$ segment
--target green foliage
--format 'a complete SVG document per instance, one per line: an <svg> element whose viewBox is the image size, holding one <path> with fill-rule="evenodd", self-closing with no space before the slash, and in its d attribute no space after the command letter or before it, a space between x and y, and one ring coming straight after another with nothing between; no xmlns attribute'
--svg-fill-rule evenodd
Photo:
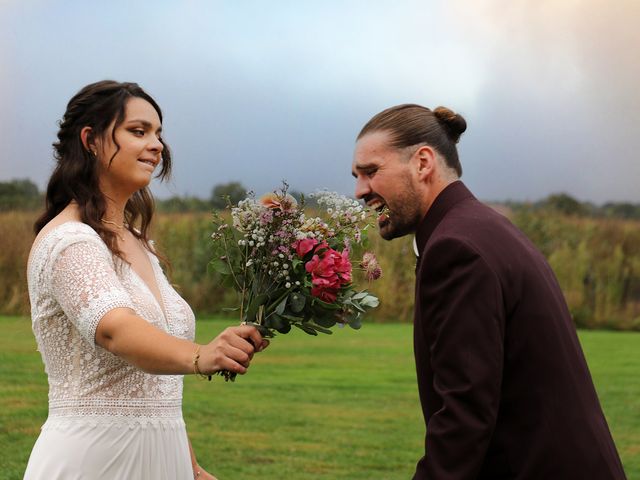
<svg viewBox="0 0 640 480"><path fill-rule="evenodd" d="M523 209L513 217L514 222L544 253L557 276L577 326L589 328L603 328L640 330L640 225L636 222L570 217L556 213Z"/></svg>
<svg viewBox="0 0 640 480"><path fill-rule="evenodd" d="M235 204L247 196L247 190L240 182L234 181L228 183L216 185L213 189L210 199L210 204L215 208L219 210L223 209L230 203Z"/></svg>
<svg viewBox="0 0 640 480"><path fill-rule="evenodd" d="M576 199L565 193L551 194L548 198L541 203L542 208L546 208L561 214L582 216L587 212L587 208Z"/></svg>
<svg viewBox="0 0 640 480"><path fill-rule="evenodd" d="M13 180L6 182L0 182L0 211L24 210L31 210L43 207L43 196L40 192L36 184L27 179L22 179L18 180Z"/></svg>
<svg viewBox="0 0 640 480"><path fill-rule="evenodd" d="M184 414L190 438L199 461L206 469L220 478L257 479L334 480L409 479L423 451L424 427L417 394L410 324L369 325L357 332L350 329L337 330L332 337L321 336L312 340L299 332L275 339L266 351L255 356L250 370L241 383L227 384L223 381L203 382L191 376L185 379ZM3 453L0 478L11 480L22 478L29 454L47 414L47 383L28 318L0 318L0 402L0 449ZM580 338L606 417L629 479L640 478L640 351L640 334L612 332L580 332ZM197 336L200 343L207 342L236 319L198 321Z"/></svg>
<svg viewBox="0 0 640 480"><path fill-rule="evenodd" d="M156 200L157 208L159 212L169 213L192 212L207 212L211 211L213 207L210 201L204 200L198 197L187 196L183 197L175 196L168 199L162 200Z"/></svg>
<svg viewBox="0 0 640 480"><path fill-rule="evenodd" d="M612 218L633 219L640 220L640 204L634 204L626 202L618 203L613 203L609 202L604 204L601 209L602 212L605 217Z"/></svg>
<svg viewBox="0 0 640 480"><path fill-rule="evenodd" d="M635 204L627 202L608 202L601 206L595 205L589 202L582 202L565 193L556 193L534 203L509 201L496 203L516 212L524 210L532 210L536 212L563 214L563 215L596 218L612 218L632 220L640 220L640 204Z"/></svg>

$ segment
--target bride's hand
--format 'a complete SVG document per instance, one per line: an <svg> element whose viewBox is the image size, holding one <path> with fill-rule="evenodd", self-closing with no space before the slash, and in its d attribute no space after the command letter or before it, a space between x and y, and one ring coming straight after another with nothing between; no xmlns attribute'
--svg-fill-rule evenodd
<svg viewBox="0 0 640 480"><path fill-rule="evenodd" d="M194 480L217 480L217 478L207 472L202 468L199 465L195 468L197 468L194 473Z"/></svg>
<svg viewBox="0 0 640 480"><path fill-rule="evenodd" d="M268 340L264 339L255 327L246 325L227 328L212 341L208 344L203 346L200 351L200 358L198 363L199 369L202 373L207 375L222 370L243 374L246 372L254 353L264 350L269 344Z"/></svg>

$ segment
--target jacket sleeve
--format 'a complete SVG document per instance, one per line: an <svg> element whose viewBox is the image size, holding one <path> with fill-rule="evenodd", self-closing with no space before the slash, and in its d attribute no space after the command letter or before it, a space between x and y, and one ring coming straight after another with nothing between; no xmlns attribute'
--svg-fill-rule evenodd
<svg viewBox="0 0 640 480"><path fill-rule="evenodd" d="M426 451L419 467L429 479L475 479L481 469L495 425L499 406L503 364L505 317L500 283L494 271L476 251L462 240L449 238L436 242L425 251L421 272L419 296L423 338L420 340L426 350L430 369L433 373L432 398L427 399L434 408L428 422L425 444Z"/></svg>

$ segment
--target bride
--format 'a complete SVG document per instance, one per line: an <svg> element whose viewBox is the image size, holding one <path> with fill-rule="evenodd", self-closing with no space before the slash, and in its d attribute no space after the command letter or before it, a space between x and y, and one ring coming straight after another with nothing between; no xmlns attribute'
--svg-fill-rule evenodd
<svg viewBox="0 0 640 480"><path fill-rule="evenodd" d="M35 224L36 236L28 262L28 282L32 313L32 326L49 381L49 414L29 459L24 479L214 479L198 465L186 433L181 404L184 373L209 376L220 369L245 374L254 352L263 350L268 344L252 326L230 327L206 345L194 344L195 322L191 309L168 282L161 268L161 257L147 237L154 204L147 187L155 171L162 180L170 174L171 162L169 151L161 136L162 115L157 103L136 84L104 81L86 86L70 100L60 126L55 148L57 164L47 187L46 210Z"/></svg>

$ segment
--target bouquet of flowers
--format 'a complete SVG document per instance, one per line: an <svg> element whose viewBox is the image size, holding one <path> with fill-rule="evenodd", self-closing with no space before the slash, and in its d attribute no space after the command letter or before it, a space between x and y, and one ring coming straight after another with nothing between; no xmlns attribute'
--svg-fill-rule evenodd
<svg viewBox="0 0 640 480"><path fill-rule="evenodd" d="M212 235L214 255L209 267L222 278L223 283L234 288L240 296L239 314L242 323L255 325L264 337L272 337L277 333L288 333L294 326L311 335L332 333L330 328L336 325L360 328L362 314L379 304L378 298L365 290L357 291L352 282L353 265L351 256L355 248L363 250L367 231L371 223L371 213L356 201L332 192L323 191L313 194L322 216L308 218L304 211L304 197L299 204L294 197L287 193L288 186L285 182L282 188L257 199L252 194L231 207L231 218L229 222L220 215L214 214L215 229ZM381 276L381 271L374 254L366 251L358 264L367 280L375 280ZM235 376L232 372L219 372L228 380L233 380Z"/></svg>

